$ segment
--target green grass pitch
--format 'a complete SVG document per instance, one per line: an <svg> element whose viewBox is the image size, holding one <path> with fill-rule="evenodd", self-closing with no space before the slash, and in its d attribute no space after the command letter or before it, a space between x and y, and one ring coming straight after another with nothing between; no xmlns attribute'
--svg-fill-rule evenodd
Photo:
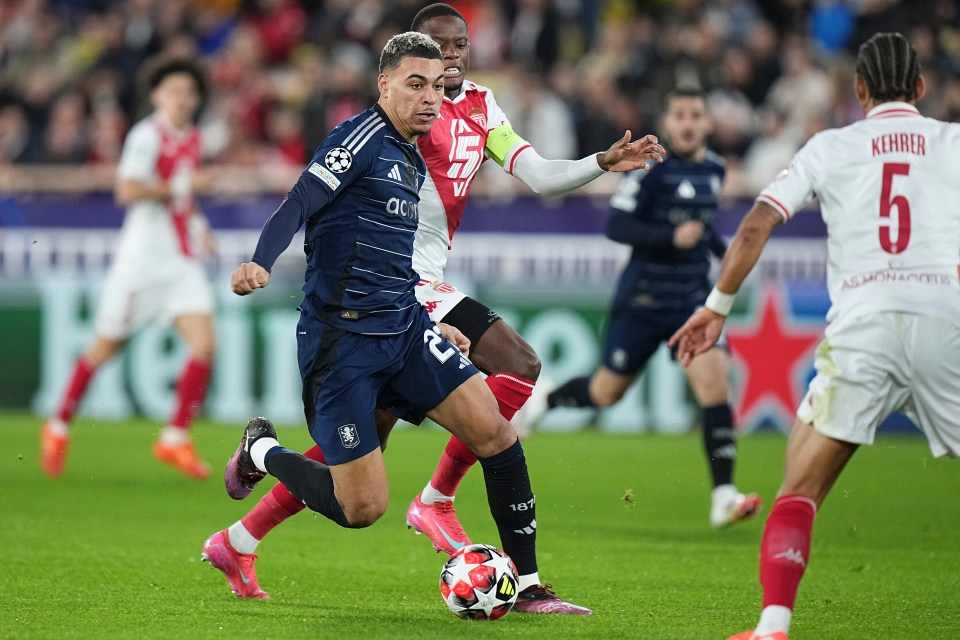
<svg viewBox="0 0 960 640"><path fill-rule="evenodd" d="M37 468L37 420L27 415L0 414L0 638L365 638L569 638L720 639L754 625L759 608L757 556L763 518L718 533L707 526L707 474L698 437L612 436L589 431L571 435L539 434L525 444L538 504L540 571L560 594L596 610L592 617L510 615L497 622L461 621L446 611L436 586L444 557L404 527L405 506L427 479L445 441L444 433L427 428L397 430L387 453L392 499L386 516L370 529L348 532L307 511L277 529L261 546L257 570L270 601L235 599L221 575L198 560L204 538L238 519L271 484L269 480L243 504L226 497L218 473L239 439L241 428L199 423L196 436L201 453L216 466L216 477L205 483L189 480L153 461L149 451L157 427L143 420L108 425L79 420L65 476L52 481ZM948 460L933 460L922 438L886 437L856 455L817 519L811 564L801 588L792 639L960 638L960 468ZM784 440L771 434L742 440L737 484L771 500L780 479ZM479 469L466 478L457 502L460 517L475 541L499 544L486 505ZM306 447L306 429L285 429L280 436L287 446Z"/></svg>

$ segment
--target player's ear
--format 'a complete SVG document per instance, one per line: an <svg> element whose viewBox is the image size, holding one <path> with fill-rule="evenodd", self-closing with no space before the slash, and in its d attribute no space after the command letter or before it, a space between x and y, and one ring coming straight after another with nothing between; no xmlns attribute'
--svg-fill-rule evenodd
<svg viewBox="0 0 960 640"><path fill-rule="evenodd" d="M854 74L854 85L855 93L861 105L866 105L870 98L869 90L864 79L858 74Z"/></svg>
<svg viewBox="0 0 960 640"><path fill-rule="evenodd" d="M925 95L926 91L926 84L924 76L922 74L918 76L916 88L916 93L915 102L919 102Z"/></svg>
<svg viewBox="0 0 960 640"><path fill-rule="evenodd" d="M389 78L386 73L380 73L378 77L377 84L380 95L385 98L389 98Z"/></svg>

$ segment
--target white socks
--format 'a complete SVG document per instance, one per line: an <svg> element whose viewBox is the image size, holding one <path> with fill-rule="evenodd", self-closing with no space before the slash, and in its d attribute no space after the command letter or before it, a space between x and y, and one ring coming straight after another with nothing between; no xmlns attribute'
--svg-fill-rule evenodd
<svg viewBox="0 0 960 640"><path fill-rule="evenodd" d="M423 503L427 504L431 504L435 502L451 502L454 500L454 496L448 496L438 491L429 483L428 483L421 493L420 498Z"/></svg>
<svg viewBox="0 0 960 640"><path fill-rule="evenodd" d="M265 456L268 451L274 447L280 446L276 439L267 437L261 437L255 441L250 448L249 452L254 463L257 468L267 474L267 472L264 461Z"/></svg>
<svg viewBox="0 0 960 640"><path fill-rule="evenodd" d="M518 593L523 591L529 587L539 585L541 584L538 572L532 574L520 575L518 585Z"/></svg>
<svg viewBox="0 0 960 640"><path fill-rule="evenodd" d="M242 524L240 520L229 527L227 531L230 544L235 550L242 554L250 554L254 553L260 541L253 537Z"/></svg>
<svg viewBox="0 0 960 640"><path fill-rule="evenodd" d="M725 505L733 500L737 496L738 492L734 484L723 484L715 487L712 491L712 506L716 507L721 504Z"/></svg>
<svg viewBox="0 0 960 640"><path fill-rule="evenodd" d="M788 633L792 615L792 610L786 607L779 605L769 605L762 610L760 620L754 632L759 635L771 634L777 632Z"/></svg>
<svg viewBox="0 0 960 640"><path fill-rule="evenodd" d="M55 417L51 417L46 421L45 426L50 432L57 436L64 437L69 436L69 425L60 419Z"/></svg>
<svg viewBox="0 0 960 640"><path fill-rule="evenodd" d="M161 430L159 441L166 446L177 446L191 441L189 429L168 425Z"/></svg>

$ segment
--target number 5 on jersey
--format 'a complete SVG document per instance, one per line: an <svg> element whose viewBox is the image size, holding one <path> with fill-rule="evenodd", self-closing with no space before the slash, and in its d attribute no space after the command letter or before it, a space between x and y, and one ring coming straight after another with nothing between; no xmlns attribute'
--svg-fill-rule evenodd
<svg viewBox="0 0 960 640"><path fill-rule="evenodd" d="M893 181L896 176L909 176L910 165L905 163L884 163L883 171L879 214L882 220L879 229L879 239L882 249L888 253L895 254L902 253L909 244L911 228L910 207L909 202L904 195L891 196ZM897 212L897 230L895 242L891 237L891 225L885 220L890 218L893 207Z"/></svg>

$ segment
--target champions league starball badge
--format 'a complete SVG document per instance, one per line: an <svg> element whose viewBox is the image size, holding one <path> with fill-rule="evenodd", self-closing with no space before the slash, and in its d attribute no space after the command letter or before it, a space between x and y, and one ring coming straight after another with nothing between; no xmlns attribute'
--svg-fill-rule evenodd
<svg viewBox="0 0 960 640"><path fill-rule="evenodd" d="M342 173L349 169L352 163L352 154L346 149L342 147L337 147L327 152L324 161L327 168L336 173Z"/></svg>

